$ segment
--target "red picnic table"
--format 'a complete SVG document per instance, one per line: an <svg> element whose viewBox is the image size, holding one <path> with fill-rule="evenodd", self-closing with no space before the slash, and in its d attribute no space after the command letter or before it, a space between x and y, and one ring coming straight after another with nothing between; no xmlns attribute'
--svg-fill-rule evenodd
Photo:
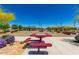
<svg viewBox="0 0 79 59"><path fill-rule="evenodd" d="M51 47L53 45L50 43L32 43L31 46L39 48L38 49L38 51L29 51L29 54L42 54L45 55L43 54L47 55L49 53L46 51L40 51L40 48L43 47Z"/></svg>
<svg viewBox="0 0 79 59"><path fill-rule="evenodd" d="M42 39L42 38L48 37L52 37L53 36L47 33L35 33L30 35L32 37L40 38L39 42L40 41L41 43Z"/></svg>
<svg viewBox="0 0 79 59"><path fill-rule="evenodd" d="M38 51L30 51L29 54L48 54L48 52L42 51L40 51L40 48L45 47L51 47L53 45L50 43L44 43L42 42L42 38L49 37L53 36L47 33L35 33L30 35L32 37L40 38L39 42L35 43L32 43L31 46L38 48Z"/></svg>

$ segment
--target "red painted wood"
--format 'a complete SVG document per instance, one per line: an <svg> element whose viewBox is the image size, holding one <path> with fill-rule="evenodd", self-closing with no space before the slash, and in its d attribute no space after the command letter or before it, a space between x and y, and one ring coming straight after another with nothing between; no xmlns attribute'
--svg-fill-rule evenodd
<svg viewBox="0 0 79 59"><path fill-rule="evenodd" d="M24 40L24 42L28 42L32 39L30 38L28 38Z"/></svg>
<svg viewBox="0 0 79 59"><path fill-rule="evenodd" d="M30 36L40 38L48 37L52 37L52 35L47 33L33 33L35 34L31 34Z"/></svg>
<svg viewBox="0 0 79 59"><path fill-rule="evenodd" d="M32 43L31 46L36 47L51 47L53 45L50 43Z"/></svg>

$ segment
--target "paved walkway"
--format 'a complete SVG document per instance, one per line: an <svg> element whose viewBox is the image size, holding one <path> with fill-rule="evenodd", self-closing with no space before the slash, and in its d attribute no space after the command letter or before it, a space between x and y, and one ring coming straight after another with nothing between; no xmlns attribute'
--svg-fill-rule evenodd
<svg viewBox="0 0 79 59"><path fill-rule="evenodd" d="M49 47L45 49L40 49L43 50L48 51L48 54L51 55L79 55L79 43L76 43L72 41L75 40L74 37L52 37L50 38L44 38L43 40L48 43L52 43L53 46L51 47ZM28 55L28 52L32 50L36 51L38 49L30 49L26 48L26 49L23 53L23 55ZM16 39L20 39L18 40L25 39L25 37L21 37L21 38L20 37L16 37ZM34 37L33 39L35 39Z"/></svg>

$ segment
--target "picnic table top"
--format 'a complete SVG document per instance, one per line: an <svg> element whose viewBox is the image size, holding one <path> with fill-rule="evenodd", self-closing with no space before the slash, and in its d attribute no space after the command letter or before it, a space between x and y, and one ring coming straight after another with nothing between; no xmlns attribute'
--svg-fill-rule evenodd
<svg viewBox="0 0 79 59"><path fill-rule="evenodd" d="M29 36L40 38L48 37L52 37L52 35L47 33L34 33Z"/></svg>

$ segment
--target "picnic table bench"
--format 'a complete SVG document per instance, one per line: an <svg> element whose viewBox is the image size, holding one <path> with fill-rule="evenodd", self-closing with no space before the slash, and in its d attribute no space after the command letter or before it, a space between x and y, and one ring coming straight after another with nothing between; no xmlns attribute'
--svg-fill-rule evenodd
<svg viewBox="0 0 79 59"><path fill-rule="evenodd" d="M40 51L40 48L45 47L51 47L53 45L50 43L33 43L30 45L39 49L36 51L29 51L29 54L48 54L48 52L46 51Z"/></svg>
<svg viewBox="0 0 79 59"><path fill-rule="evenodd" d="M29 54L48 54L48 52L46 51L40 51L40 48L44 48L51 47L53 45L50 43L44 43L46 42L42 41L42 38L48 37L52 37L53 36L47 33L35 33L29 36L39 38L39 40L31 40L31 38L28 38L23 41L24 43L28 43L22 48L27 48L25 47L30 48L37 48L39 50L35 51L29 51Z"/></svg>

